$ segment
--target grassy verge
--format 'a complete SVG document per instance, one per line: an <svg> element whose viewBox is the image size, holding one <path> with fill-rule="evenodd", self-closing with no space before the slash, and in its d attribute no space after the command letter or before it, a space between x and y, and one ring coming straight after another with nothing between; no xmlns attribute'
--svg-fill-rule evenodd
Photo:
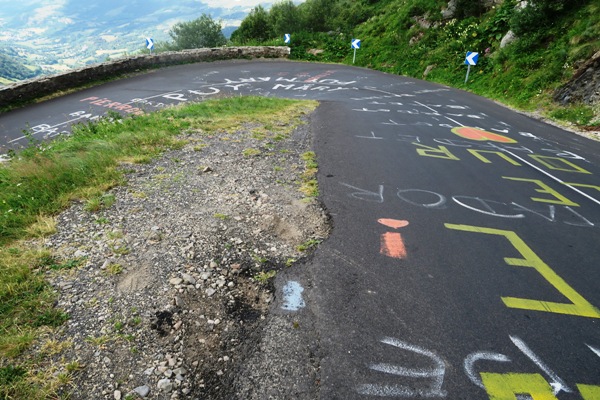
<svg viewBox="0 0 600 400"><path fill-rule="evenodd" d="M114 198L104 193L110 188L124 182L119 164L147 162L166 150L180 147L187 144L184 133L191 130L201 130L208 135L218 131L230 131L243 124L256 122L266 124L279 120L292 121L315 106L313 101L307 109L306 102L258 97L236 97L173 108L138 117L122 119L116 115L97 123L76 127L72 136L31 147L9 161L0 165L0 399L29 399L62 398L61 391L79 367L77 361L50 362L48 357L56 354L65 343L53 343L51 337L53 329L63 324L70 317L54 307L57 295L44 279L46 275L76 268L82 260L59 260L32 240L55 233L56 225L53 216L69 205L71 201L84 201L89 212L112 205ZM34 355L27 351L34 343L43 350ZM42 337L45 344L39 344Z"/></svg>

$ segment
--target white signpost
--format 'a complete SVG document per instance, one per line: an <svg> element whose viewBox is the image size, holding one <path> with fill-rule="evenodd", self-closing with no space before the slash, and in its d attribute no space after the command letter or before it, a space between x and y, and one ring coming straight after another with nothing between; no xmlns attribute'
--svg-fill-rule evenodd
<svg viewBox="0 0 600 400"><path fill-rule="evenodd" d="M476 65L478 60L479 54L478 52L472 52L468 51L466 54L465 64L469 66L468 67L465 80L465 84L467 83L470 71L471 64L472 65Z"/></svg>
<svg viewBox="0 0 600 400"><path fill-rule="evenodd" d="M351 46L352 49L354 49L353 64L355 63L356 55L356 50L361 48L361 40L359 39L352 39Z"/></svg>
<svg viewBox="0 0 600 400"><path fill-rule="evenodd" d="M151 38L146 38L146 46L150 51L151 55L154 47L154 40Z"/></svg>

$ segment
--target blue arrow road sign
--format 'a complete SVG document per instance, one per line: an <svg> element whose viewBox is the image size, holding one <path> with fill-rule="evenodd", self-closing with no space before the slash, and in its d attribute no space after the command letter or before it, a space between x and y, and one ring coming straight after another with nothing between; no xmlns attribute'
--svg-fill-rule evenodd
<svg viewBox="0 0 600 400"><path fill-rule="evenodd" d="M152 51L154 47L154 42L152 38L146 38L146 47L150 50Z"/></svg>
<svg viewBox="0 0 600 400"><path fill-rule="evenodd" d="M359 39L352 39L351 46L354 49L360 49L361 45L361 40Z"/></svg>
<svg viewBox="0 0 600 400"><path fill-rule="evenodd" d="M476 65L478 60L479 54L478 52L467 52L465 62L466 65Z"/></svg>
<svg viewBox="0 0 600 400"><path fill-rule="evenodd" d="M289 44L291 41L291 35L289 34L284 34L284 42L285 44Z"/></svg>

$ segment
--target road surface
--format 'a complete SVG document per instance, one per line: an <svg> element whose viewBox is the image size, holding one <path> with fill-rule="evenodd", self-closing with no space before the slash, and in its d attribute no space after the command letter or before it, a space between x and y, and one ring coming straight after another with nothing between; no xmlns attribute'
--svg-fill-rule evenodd
<svg viewBox="0 0 600 400"><path fill-rule="evenodd" d="M71 124L96 119L110 110L134 115L170 105L228 95L258 95L320 100L321 105L313 118L321 198L332 218L334 231L305 265L279 277L277 286L297 288L303 306L291 311L282 295L274 313L302 321L311 331L298 329L298 352L305 342L315 342L319 379L304 395L327 399L411 398L482 399L600 399L600 144L519 114L477 96L435 84L347 66L276 61L231 61L172 67L110 83L0 115L1 147L3 152L26 145L31 138L40 140L68 132ZM274 359L272 369L280 367Z"/></svg>

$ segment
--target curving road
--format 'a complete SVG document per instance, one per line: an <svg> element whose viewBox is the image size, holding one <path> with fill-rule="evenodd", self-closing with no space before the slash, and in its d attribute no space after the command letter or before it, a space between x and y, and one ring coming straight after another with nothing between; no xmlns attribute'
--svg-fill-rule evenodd
<svg viewBox="0 0 600 400"><path fill-rule="evenodd" d="M24 128L40 139L68 132L70 124L95 119L110 110L133 114L183 102L234 94L316 99L322 102L313 119L322 200L333 218L334 232L306 265L278 278L279 288L293 281L302 286L306 306L295 311L274 307L274 315L300 321L296 340L290 344L319 366L318 383L305 376L284 377L296 387L307 387L286 398L356 399L383 398L510 399L600 399L600 144L508 110L478 96L426 82L347 66L276 61L239 61L177 66L114 82L0 115L1 144L3 151L26 144ZM265 371L264 376L285 375L286 361L273 355L272 371Z"/></svg>

